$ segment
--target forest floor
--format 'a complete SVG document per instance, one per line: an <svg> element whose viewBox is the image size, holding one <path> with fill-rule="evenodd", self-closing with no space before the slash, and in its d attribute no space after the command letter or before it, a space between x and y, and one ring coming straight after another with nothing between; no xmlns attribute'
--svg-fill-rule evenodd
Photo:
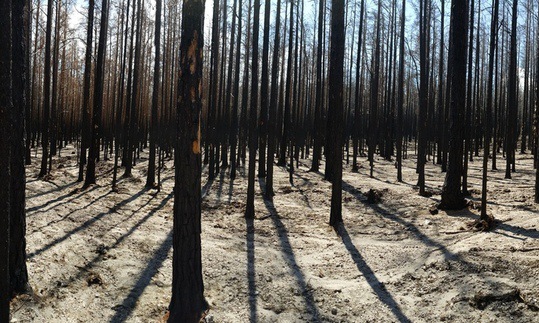
<svg viewBox="0 0 539 323"><path fill-rule="evenodd" d="M224 172L212 182L207 182L207 168L203 170L202 254L205 295L211 307L205 321L210 322L539 322L539 206L533 203L534 178L531 155L517 155L517 171L511 180L504 179L505 159L498 157L500 170L489 172L489 211L498 221L493 231L483 232L470 231L467 224L479 217L477 207L433 214L428 210L439 202L444 175L438 166L427 163L427 186L433 197L420 197L416 188L415 155L404 161L404 182L397 183L394 162L376 159L373 179L369 177L366 161L362 157L360 173L352 173L345 163L343 202L344 225L336 233L329 225L331 186L320 173L308 172L309 161L302 159L291 186L285 168L275 167L275 196L273 204L262 199L263 180L256 183L256 220L244 219L247 180L244 167L233 183ZM173 162L167 160L161 193L144 188L147 161L145 152L134 169L132 178L120 179L118 192L111 192L112 160L98 163L98 184L83 191L77 182L78 166L74 147L64 148L48 180L36 180L39 162L35 159L27 171L27 243L29 276L35 295L18 297L12 304L13 322L157 322L165 315L170 300L171 284L173 185ZM481 159L477 157L470 165L470 190L476 206L480 197ZM369 203L365 195L371 189L377 189L382 195L378 203Z"/></svg>

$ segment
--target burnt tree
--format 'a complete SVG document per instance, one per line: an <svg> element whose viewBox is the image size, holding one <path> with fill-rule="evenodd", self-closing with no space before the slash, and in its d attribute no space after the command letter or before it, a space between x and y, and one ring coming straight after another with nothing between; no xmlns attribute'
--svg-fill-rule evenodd
<svg viewBox="0 0 539 323"><path fill-rule="evenodd" d="M168 322L199 323L208 307L204 295L201 252L201 138L200 127L202 104L201 97L203 62L203 32L204 0L183 0L180 52L177 111L175 158L174 219L173 230L173 270L172 293Z"/></svg>

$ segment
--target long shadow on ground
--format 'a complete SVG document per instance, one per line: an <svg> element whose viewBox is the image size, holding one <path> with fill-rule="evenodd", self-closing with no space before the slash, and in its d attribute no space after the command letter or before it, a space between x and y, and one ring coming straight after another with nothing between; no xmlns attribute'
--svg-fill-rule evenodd
<svg viewBox="0 0 539 323"><path fill-rule="evenodd" d="M144 291L146 287L150 284L151 280L157 273L167 258L168 254L172 247L172 229L168 234L165 240L158 249L154 252L154 256L150 260L147 265L140 275L139 278L127 296L120 305L115 306L114 308L116 312L110 320L110 323L117 323L126 322L129 317L132 313L138 300Z"/></svg>
<svg viewBox="0 0 539 323"><path fill-rule="evenodd" d="M247 231L246 237L247 253L247 275L249 292L248 296L249 298L250 322L257 322L257 300L256 287L255 254L254 246L255 230L254 223L253 219L245 218Z"/></svg>
<svg viewBox="0 0 539 323"><path fill-rule="evenodd" d="M385 288L383 284L378 279L373 271L365 261L356 247L353 243L348 232L343 224L340 224L336 230L346 248L350 254L358 269L363 275L379 299L390 308L391 311L400 322L412 322L402 311L399 305Z"/></svg>
<svg viewBox="0 0 539 323"><path fill-rule="evenodd" d="M301 269L297 263L296 258L289 239L286 227L280 218L280 216L272 201L265 199L264 203L271 216L270 216L277 231L280 241L281 250L284 258L295 278L300 289L305 302L307 311L311 316L310 322L321 322L321 316L314 300L312 293L305 280L305 277ZM263 186L262 181L259 185Z"/></svg>
<svg viewBox="0 0 539 323"><path fill-rule="evenodd" d="M103 212L99 214L94 217L89 219L79 226L71 230L64 235L55 239L51 242L44 246L28 254L28 260L48 250L54 246L66 240L71 236L80 232L86 229L92 225L106 216L112 214L117 209L124 206L138 198L148 190L147 188L140 189L140 191L126 199L118 203L112 208L107 212Z"/></svg>

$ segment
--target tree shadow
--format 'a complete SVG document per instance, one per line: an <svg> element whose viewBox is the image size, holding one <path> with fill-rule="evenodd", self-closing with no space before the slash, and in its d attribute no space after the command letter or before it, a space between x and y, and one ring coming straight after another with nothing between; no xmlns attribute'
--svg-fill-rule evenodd
<svg viewBox="0 0 539 323"><path fill-rule="evenodd" d="M117 209L124 206L129 203L135 200L147 191L148 191L148 188L142 188L139 192L120 202L115 205L107 212L103 212L90 219L89 219L79 226L71 230L61 237L55 239L44 246L31 253L28 254L28 260L48 250L54 246L65 241L71 236L77 233L86 229L104 217L113 213Z"/></svg>
<svg viewBox="0 0 539 323"><path fill-rule="evenodd" d="M343 190L354 196L359 201L380 215L387 219L397 223L407 228L410 233L419 241L428 247L434 248L434 250L439 250L443 253L445 260L454 260L470 266L472 265L463 259L457 254L453 253L447 249L447 247L441 243L434 240L419 230L414 224L399 217L397 212L386 207L380 204L370 203L368 202L366 197L360 192L348 183L343 180Z"/></svg>
<svg viewBox="0 0 539 323"><path fill-rule="evenodd" d="M221 202L221 198L223 190L224 181L225 177L225 172L223 171L221 171L219 177L219 183L216 194L217 200L219 204Z"/></svg>
<svg viewBox="0 0 539 323"><path fill-rule="evenodd" d="M103 260L104 257L108 251L117 247L130 236L148 220L156 213L165 206L168 202L175 194L171 193L162 200L160 204L156 206L151 210L125 233L118 238L114 244L105 247L107 252L101 252L91 260L82 267L78 267L80 270L75 276L71 277L67 283L68 285L81 278L83 274L88 272L98 263Z"/></svg>
<svg viewBox="0 0 539 323"><path fill-rule="evenodd" d="M313 297L312 292L305 280L305 277L301 269L297 263L295 255L288 236L288 232L283 222L281 221L280 216L274 205L271 201L264 199L265 208L270 212L270 218L271 218L279 236L281 251L284 259L295 278L305 302L307 311L311 316L310 322L320 322L321 320L320 314Z"/></svg>
<svg viewBox="0 0 539 323"><path fill-rule="evenodd" d="M493 231L495 233L503 234L500 231L501 230L513 233L512 234L530 238L535 239L539 239L539 232L535 229L527 229L511 225L504 222L504 223L498 222L500 223L497 223ZM511 236L512 238L516 238L515 236Z"/></svg>
<svg viewBox="0 0 539 323"><path fill-rule="evenodd" d="M33 195L29 195L25 198L29 199L38 197L61 191L65 189L73 186L77 184L77 182L71 182L64 185L59 186L51 182L50 183L56 186L54 189L48 190L43 192L37 193ZM31 181L27 181L26 183L28 184L37 180L33 180Z"/></svg>
<svg viewBox="0 0 539 323"><path fill-rule="evenodd" d="M73 214L78 211L84 210L109 195L110 195L111 191L108 192L94 199L88 204L84 205L82 208L78 208L74 209L63 216L59 219L51 221L46 224L36 228L32 230L31 234L38 232L42 229L43 229L51 225L56 224L63 221L67 219ZM70 201L65 201L67 202L61 203L51 208L52 209L53 209L61 205L68 203Z"/></svg>
<svg viewBox="0 0 539 323"><path fill-rule="evenodd" d="M255 234L254 219L245 218L247 232L246 236L247 256L247 270L248 288L249 292L248 294L249 300L250 318L250 322L257 322L257 303L256 280L255 257L255 243L254 245Z"/></svg>
<svg viewBox="0 0 539 323"><path fill-rule="evenodd" d="M362 274L377 296L379 300L389 307L392 312L400 322L412 322L402 311L399 305L385 287L378 279L373 271L366 262L352 241L343 223L341 223L335 230L340 237L347 250L350 254L358 269Z"/></svg>
<svg viewBox="0 0 539 323"><path fill-rule="evenodd" d="M215 180L215 178L210 179L209 177L207 181L205 184L204 184L201 190L201 199L203 199L208 195L211 188Z"/></svg>
<svg viewBox="0 0 539 323"><path fill-rule="evenodd" d="M167 258L169 252L172 248L172 229L168 234L166 238L157 250L155 251L153 256L148 263L145 269L141 273L138 279L129 293L122 303L113 307L115 311L114 316L110 319L109 323L119 323L126 322L129 317L133 312L137 302L147 286L150 284L151 280L157 273Z"/></svg>
<svg viewBox="0 0 539 323"><path fill-rule="evenodd" d="M69 203L86 194L97 189L100 186L94 186L88 190L84 190L79 192L76 190L68 192L54 199L46 201L45 203L32 207L26 209L26 213L35 212L34 214L49 211L50 209L45 210L41 210L42 208L47 207L47 206L58 202L63 202L53 206L56 207L60 205ZM63 200L70 196L74 195L76 194L78 195L74 196L68 200L64 201Z"/></svg>

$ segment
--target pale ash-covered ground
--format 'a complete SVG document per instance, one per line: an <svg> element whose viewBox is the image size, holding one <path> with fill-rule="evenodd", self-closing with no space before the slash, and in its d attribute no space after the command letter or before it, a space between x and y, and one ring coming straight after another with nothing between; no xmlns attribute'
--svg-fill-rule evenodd
<svg viewBox="0 0 539 323"><path fill-rule="evenodd" d="M284 168L275 167L275 203L264 202L261 195L262 181L256 183L256 220L246 221L243 216L247 182L243 167L233 184L226 174L209 183L204 168L202 247L205 294L210 306L206 322L539 322L539 206L533 203L533 169L531 155L518 155L517 171L512 180L505 180L503 169L490 173L488 210L500 221L492 232L471 232L466 225L479 214L473 207L462 211L430 213L429 209L439 201L443 175L437 166L427 164L427 185L434 194L431 198L419 197L416 190L415 158L405 160L404 183L397 183L394 162L377 160L373 179L365 166L356 174L345 164L343 203L344 225L338 234L328 225L331 187L322 174L307 172L310 161L302 161L291 186ZM38 160L27 170L28 263L30 279L36 296L18 298L12 304L13 322L158 322L165 314L171 295L171 274L173 161L168 161L163 176L163 190L159 193L144 189L146 159L141 160L134 169L134 177L120 180L118 193L111 192L112 161L100 162L98 184L85 190L76 181L78 168L74 148L64 149L48 181L36 180ZM477 158L470 166L471 188L475 199L480 193L481 159ZM378 204L369 204L364 194L372 188L383 193ZM499 158L500 169L505 161Z"/></svg>

